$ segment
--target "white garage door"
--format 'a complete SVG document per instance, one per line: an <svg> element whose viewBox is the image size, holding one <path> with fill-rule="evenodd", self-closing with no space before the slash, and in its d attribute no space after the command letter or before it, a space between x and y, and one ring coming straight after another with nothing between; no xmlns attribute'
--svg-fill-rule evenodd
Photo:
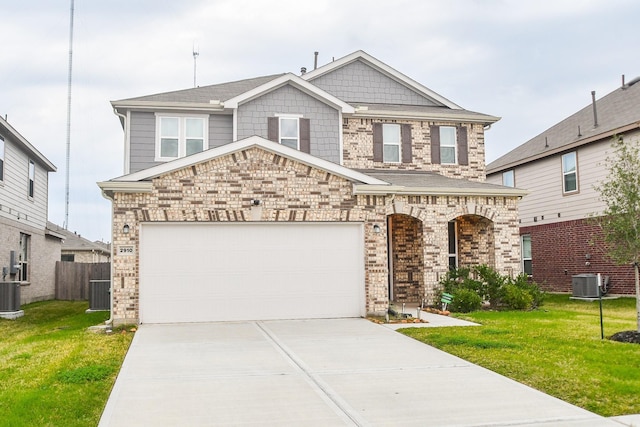
<svg viewBox="0 0 640 427"><path fill-rule="evenodd" d="M361 224L313 223L239 223L229 224L167 223L161 224L142 224L140 240L140 287L139 292L140 322L147 323L189 322L347 317L358 317L364 315L365 307L363 229Z"/></svg>

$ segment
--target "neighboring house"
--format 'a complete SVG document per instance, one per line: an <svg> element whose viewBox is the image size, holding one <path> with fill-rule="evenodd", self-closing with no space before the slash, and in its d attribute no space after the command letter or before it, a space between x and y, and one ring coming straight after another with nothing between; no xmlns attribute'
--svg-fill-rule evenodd
<svg viewBox="0 0 640 427"><path fill-rule="evenodd" d="M187 322L226 320L345 317L386 313L390 302L434 303L440 280L452 266L487 264L506 274L517 274L521 270L517 204L524 191L485 183L484 129L499 118L464 109L360 50L302 75L281 74L111 102L124 130L125 150L124 176L98 184L113 204L113 318L115 323Z"/></svg>
<svg viewBox="0 0 640 427"><path fill-rule="evenodd" d="M572 290L572 275L601 273L609 278L609 291L618 294L635 294L633 272L631 266L616 266L606 258L602 245L593 244L601 235L589 217L603 212L605 207L593 186L607 177L607 157L612 154L611 146L614 136L622 138L626 141L637 141L640 137L640 79L635 79L596 101L592 92L592 103L503 156L487 166L487 182L523 188L530 192L520 203L520 209L523 262L524 270L549 290L567 292Z"/></svg>
<svg viewBox="0 0 640 427"><path fill-rule="evenodd" d="M111 253L110 245L99 241L93 242L74 232L69 231L55 224L48 222L48 228L55 231L63 236L63 240L61 250L61 261L75 262L80 263L102 263L109 262Z"/></svg>
<svg viewBox="0 0 640 427"><path fill-rule="evenodd" d="M21 281L21 303L25 304L35 301L55 298L55 262L60 259L62 235L47 228L48 196L48 172L56 172L56 167L4 119L0 117L0 264L3 281Z"/></svg>

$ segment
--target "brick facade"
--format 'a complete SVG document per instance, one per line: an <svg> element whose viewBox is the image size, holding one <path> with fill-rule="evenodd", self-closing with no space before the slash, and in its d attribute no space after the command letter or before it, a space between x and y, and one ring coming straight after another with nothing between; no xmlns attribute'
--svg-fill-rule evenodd
<svg viewBox="0 0 640 427"><path fill-rule="evenodd" d="M467 127L468 143L468 166L431 164L431 146L430 127L434 125L451 126L450 122L417 121L413 120L381 120L346 118L343 121L343 156L344 166L355 169L406 170L432 171L451 178L462 178L472 181L484 182L485 178L485 166L484 131L481 124L463 124ZM411 124L412 158L412 163L393 163L373 162L373 146L371 142L373 138L373 122L405 124Z"/></svg>
<svg viewBox="0 0 640 427"><path fill-rule="evenodd" d="M585 273L594 274L600 273L610 277L610 293L631 295L635 294L634 273L632 265L618 266L609 260L602 245L597 243L602 241L602 233L598 226L585 219L533 226L523 227L519 230L521 235L530 235L532 248L532 267L533 279L540 284L546 290L556 292L572 292L572 276Z"/></svg>
<svg viewBox="0 0 640 427"><path fill-rule="evenodd" d="M415 252L408 258L404 266L412 272L413 294L432 301L440 279L447 270L447 225L449 221L461 217L467 218L462 230L477 230L480 237L476 242L469 231L464 247L470 261L491 262L500 272L518 270L520 262L516 198L492 197L393 196L353 195L353 182L334 174L252 146L242 151L215 158L154 178L151 192L139 193L114 192L113 196L114 266L113 286L114 306L113 316L116 323L134 323L138 322L139 250L139 229L142 222L240 222L244 221L359 222L364 224L365 278L366 312L380 314L385 312L389 303L387 240L387 217L391 215L405 222L405 243L422 228L422 241L411 250L421 250L423 264L420 268ZM134 255L118 255L118 247L134 246ZM252 206L253 199L261 199L261 206ZM374 233L373 225L381 226L381 233ZM125 224L129 225L129 233L122 232Z"/></svg>

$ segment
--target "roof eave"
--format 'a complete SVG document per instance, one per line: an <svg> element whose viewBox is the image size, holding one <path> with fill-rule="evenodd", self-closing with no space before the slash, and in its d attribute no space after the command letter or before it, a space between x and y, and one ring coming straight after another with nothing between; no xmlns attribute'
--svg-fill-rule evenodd
<svg viewBox="0 0 640 427"><path fill-rule="evenodd" d="M370 118L389 118L398 119L433 120L479 123L487 125L492 124L500 120L502 118L494 116L481 114L452 114L442 113L438 114L430 113L424 113L408 110L402 111L359 109L356 106L353 117Z"/></svg>
<svg viewBox="0 0 640 427"><path fill-rule="evenodd" d="M388 185L378 185L354 184L354 194L359 195L385 195L389 194L408 195L460 196L518 197L522 197L530 193L525 190L514 188L494 189L472 188L442 187L412 187Z"/></svg>
<svg viewBox="0 0 640 427"><path fill-rule="evenodd" d="M198 111L217 112L224 111L225 107L225 103L218 100L212 100L208 103L184 102L148 101L131 100L126 100L122 101L111 101L112 108L129 110L133 109L138 110L159 111L182 109L180 110Z"/></svg>

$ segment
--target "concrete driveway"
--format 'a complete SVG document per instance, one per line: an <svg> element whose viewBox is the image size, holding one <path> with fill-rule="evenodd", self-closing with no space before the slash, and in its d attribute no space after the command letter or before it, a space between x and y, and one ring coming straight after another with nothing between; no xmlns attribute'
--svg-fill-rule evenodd
<svg viewBox="0 0 640 427"><path fill-rule="evenodd" d="M571 405L402 335L386 327L361 319L317 320L187 324L142 325L134 338L100 422L100 427L131 426L409 426L620 426L620 424Z"/></svg>

